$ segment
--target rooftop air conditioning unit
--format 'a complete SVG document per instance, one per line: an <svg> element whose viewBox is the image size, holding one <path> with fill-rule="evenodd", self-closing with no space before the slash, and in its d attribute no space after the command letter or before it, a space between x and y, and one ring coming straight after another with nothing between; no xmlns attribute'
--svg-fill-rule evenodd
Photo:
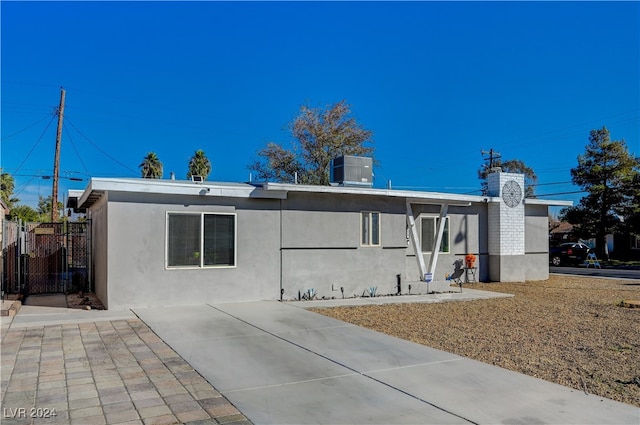
<svg viewBox="0 0 640 425"><path fill-rule="evenodd" d="M331 169L331 182L344 186L372 187L373 183L372 158L368 157L361 157L345 155L333 159Z"/></svg>

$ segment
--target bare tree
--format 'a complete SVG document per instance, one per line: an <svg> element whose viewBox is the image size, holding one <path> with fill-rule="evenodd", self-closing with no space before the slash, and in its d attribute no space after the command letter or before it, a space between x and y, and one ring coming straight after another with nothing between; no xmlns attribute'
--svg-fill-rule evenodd
<svg viewBox="0 0 640 425"><path fill-rule="evenodd" d="M257 172L258 179L285 182L291 182L297 172L299 182L304 184L329 185L329 164L333 158L343 155L352 155L373 156L374 150L372 138L373 133L360 125L351 115L350 106L343 100L324 109L314 108L305 105L301 107L299 115L289 125L289 129L293 138L291 149L287 149L275 143L268 143L266 147L258 152L258 160L249 165L249 169Z"/></svg>

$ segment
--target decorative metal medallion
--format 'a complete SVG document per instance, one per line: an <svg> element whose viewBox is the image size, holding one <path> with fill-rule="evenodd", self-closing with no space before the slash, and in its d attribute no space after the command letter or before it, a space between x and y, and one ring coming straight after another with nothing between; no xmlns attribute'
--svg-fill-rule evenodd
<svg viewBox="0 0 640 425"><path fill-rule="evenodd" d="M519 204L522 199L522 190L520 185L514 180L508 180L504 185L502 189L502 197L507 206L513 208Z"/></svg>

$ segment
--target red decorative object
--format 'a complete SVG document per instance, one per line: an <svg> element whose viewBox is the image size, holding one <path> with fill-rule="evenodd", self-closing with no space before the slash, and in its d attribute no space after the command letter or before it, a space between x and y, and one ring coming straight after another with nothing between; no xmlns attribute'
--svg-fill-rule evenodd
<svg viewBox="0 0 640 425"><path fill-rule="evenodd" d="M466 268L473 268L476 260L476 256L472 254L467 254L465 257L465 264Z"/></svg>

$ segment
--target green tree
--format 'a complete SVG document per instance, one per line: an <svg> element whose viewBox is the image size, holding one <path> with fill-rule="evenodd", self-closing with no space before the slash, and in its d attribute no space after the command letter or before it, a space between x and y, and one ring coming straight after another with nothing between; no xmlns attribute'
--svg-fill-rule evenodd
<svg viewBox="0 0 640 425"><path fill-rule="evenodd" d="M494 160L494 167L500 167L503 172L524 174L525 184L525 192L524 194L526 198L535 198L535 187L537 184L538 179L535 171L521 160L515 159L508 160L503 162L500 158ZM478 176L481 181L481 188L483 195L486 195L488 191L487 182L487 177L490 171L489 166L485 164L478 171Z"/></svg>
<svg viewBox="0 0 640 425"><path fill-rule="evenodd" d="M597 130L592 130L584 154L578 156L578 165L571 170L572 182L588 194L581 198L578 205L565 209L561 212L563 219L579 227L578 232L581 237L596 237L596 250L598 255L603 258L609 258L606 249L606 235L623 227L624 215L629 213L633 208L634 195L637 203L637 186L634 187L634 182L638 183L638 174L640 170L640 159L630 154L624 140L617 141L610 139L610 134L607 127Z"/></svg>
<svg viewBox="0 0 640 425"><path fill-rule="evenodd" d="M631 191L629 202L624 209L624 225L629 234L640 235L640 173L635 173L634 179L630 189Z"/></svg>
<svg viewBox="0 0 640 425"><path fill-rule="evenodd" d="M14 197L13 194L15 187L15 183L14 179L12 175L6 172L2 172L0 168L0 187L1 191L0 195L2 200L10 210L13 206L13 205L18 203L19 199Z"/></svg>
<svg viewBox="0 0 640 425"><path fill-rule="evenodd" d="M39 196L38 207L36 211L40 216L37 221L45 222L50 221L51 217L52 201L52 196L50 195L46 197ZM59 201L57 203L58 211L64 210L64 204ZM64 214L59 214L60 218L64 217Z"/></svg>
<svg viewBox="0 0 640 425"><path fill-rule="evenodd" d="M373 156L374 150L372 138L373 133L360 125L351 115L350 106L343 100L335 104L329 106L324 110L307 106L302 106L299 114L288 126L293 138L291 149L287 149L275 143L268 143L266 147L258 152L258 160L248 165L249 169L257 172L257 178L267 181L293 182L295 172L301 184L329 185L329 164L333 158L343 155L350 155Z"/></svg>
<svg viewBox="0 0 640 425"><path fill-rule="evenodd" d="M24 222L41 222L41 215L33 208L27 205L17 205L10 210L9 217L10 220L16 220L20 219Z"/></svg>
<svg viewBox="0 0 640 425"><path fill-rule="evenodd" d="M206 180L211 170L211 164L204 151L198 149L190 159L188 167L188 172L186 177L189 179L193 176L202 176L202 178Z"/></svg>
<svg viewBox="0 0 640 425"><path fill-rule="evenodd" d="M139 167L141 171L141 178L159 179L163 176L163 165L157 156L155 152L148 152L147 156L143 160Z"/></svg>

